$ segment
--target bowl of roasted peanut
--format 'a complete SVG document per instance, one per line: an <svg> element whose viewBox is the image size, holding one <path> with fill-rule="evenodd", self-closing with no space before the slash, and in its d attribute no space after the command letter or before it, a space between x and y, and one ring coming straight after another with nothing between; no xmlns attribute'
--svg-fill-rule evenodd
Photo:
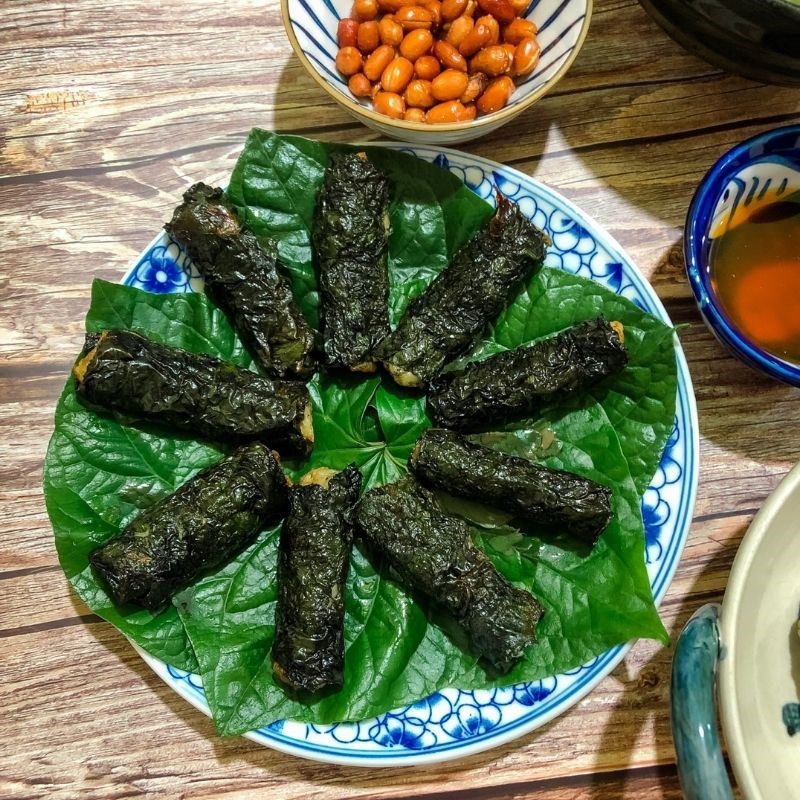
<svg viewBox="0 0 800 800"><path fill-rule="evenodd" d="M292 47L309 74L325 91L364 124L388 136L412 142L445 145L474 139L493 131L534 104L558 82L576 58L588 30L593 0L365 0L281 0L283 19Z"/></svg>

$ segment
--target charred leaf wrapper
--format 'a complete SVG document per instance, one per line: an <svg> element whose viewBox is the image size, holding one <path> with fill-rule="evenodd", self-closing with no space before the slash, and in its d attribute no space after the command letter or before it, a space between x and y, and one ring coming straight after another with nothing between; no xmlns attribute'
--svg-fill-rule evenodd
<svg viewBox="0 0 800 800"><path fill-rule="evenodd" d="M610 489L573 473L548 468L523 458L514 457L469 441L456 432L430 428L419 438L409 461L412 472L426 485L466 499L479 501L507 511L528 522L571 535L593 545L611 520Z"/></svg>
<svg viewBox="0 0 800 800"><path fill-rule="evenodd" d="M319 266L322 328L326 361L329 365L364 372L374 372L376 368L373 352L377 344L389 333L388 291L389 180L369 160L364 153L331 154L317 199L312 239Z"/></svg>
<svg viewBox="0 0 800 800"><path fill-rule="evenodd" d="M227 315L256 362L270 377L308 379L314 372L315 334L294 300L290 283L279 263L276 243L271 240L260 240L243 226L234 208L225 198L222 190L198 182L184 194L183 203L175 209L171 222L165 225L166 231L185 248L204 280L206 292Z"/></svg>
<svg viewBox="0 0 800 800"><path fill-rule="evenodd" d="M515 587L499 573L485 554L473 544L467 524L461 519L442 512L431 491L411 479L374 489L365 494L358 507L356 517L357 532L373 552L387 562L406 587L426 597L452 617L463 628L473 652L484 659L502 674L508 672L536 639L536 626L543 613L542 607L531 594Z"/></svg>
<svg viewBox="0 0 800 800"><path fill-rule="evenodd" d="M343 682L344 656L344 593L353 541L353 516L361 485L361 475L356 465L352 464L341 472L320 468L311 471L291 490L289 512L281 531L277 572L278 596L275 619L276 630L272 651L273 671L278 679L293 690L312 693L341 687Z"/></svg>
<svg viewBox="0 0 800 800"><path fill-rule="evenodd" d="M87 334L84 349L73 369L78 397L89 405L130 415L220 441L257 439L292 454L307 455L313 444L312 414L309 394L305 385L294 381L273 381L209 355L191 353L182 349L157 343L131 331L108 330L100 334Z"/></svg>
<svg viewBox="0 0 800 800"><path fill-rule="evenodd" d="M99 575L116 603L142 607L154 611L160 610L175 593L191 584L202 575L226 563L255 540L259 532L285 515L288 502L288 484L276 455L261 443L253 442L238 449L217 463L201 471L172 494L141 513L119 533L89 555L89 562Z"/></svg>
<svg viewBox="0 0 800 800"><path fill-rule="evenodd" d="M623 370L628 362L628 354L623 342L623 329L620 323L597 318L577 325L546 339L469 364L464 369L444 374L431 384L427 402L429 413L436 422L445 427L472 430L525 416L566 395L590 388L602 380Z"/></svg>
<svg viewBox="0 0 800 800"><path fill-rule="evenodd" d="M448 267L436 277L423 294L411 301L397 328L378 348L378 355L397 383L404 386L422 386L437 376L446 364L467 352L506 306L521 282L541 267L545 256L546 236L525 217L514 203L499 195L497 211L487 225L456 253Z"/></svg>

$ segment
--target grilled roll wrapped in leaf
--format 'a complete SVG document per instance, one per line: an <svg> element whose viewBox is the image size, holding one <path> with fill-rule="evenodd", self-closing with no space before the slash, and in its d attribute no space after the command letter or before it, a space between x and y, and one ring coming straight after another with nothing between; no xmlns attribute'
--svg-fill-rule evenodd
<svg viewBox="0 0 800 800"><path fill-rule="evenodd" d="M431 385L427 403L432 418L441 426L470 430L531 414L564 395L581 391L622 370L628 362L628 355L623 343L623 331L620 323L597 318L577 325L546 339L469 364L462 370L444 374Z"/></svg>
<svg viewBox="0 0 800 800"><path fill-rule="evenodd" d="M273 671L279 680L294 690L310 692L341 688L343 680L344 656L344 592L353 540L353 511L359 495L361 475L354 463L339 473L323 468L313 470L302 478L299 486L293 487L290 494L290 509L281 531L277 571L278 597L275 615L275 637L272 649Z"/></svg>
<svg viewBox="0 0 800 800"><path fill-rule="evenodd" d="M131 331L108 330L100 334L89 334L82 354L73 369L78 397L89 405L136 416L149 421L182 429L201 436L222 441L257 439L297 455L307 455L313 444L311 401L305 385L294 381L273 381L208 355L197 354L155 342Z"/></svg>
<svg viewBox="0 0 800 800"><path fill-rule="evenodd" d="M611 519L610 489L585 478L566 471L551 469L522 458L514 457L469 441L459 434L449 430L429 429L417 441L409 462L411 470L426 485L466 499L479 501L507 511L529 522L549 528L558 528L593 545Z"/></svg>
<svg viewBox="0 0 800 800"><path fill-rule="evenodd" d="M204 279L206 292L227 315L258 365L271 377L305 379L313 375L315 335L293 298L291 286L278 260L277 246L273 240L259 240L243 226L234 208L225 198L222 190L198 182L183 195L183 203L175 209L171 222L164 225L167 232L183 246Z"/></svg>
<svg viewBox="0 0 800 800"><path fill-rule="evenodd" d="M486 328L503 310L522 281L541 267L545 256L546 235L533 225L512 202L498 194L497 211L488 224L458 251L447 268L436 277L423 294L411 301L396 330L385 339L378 349L378 356L399 385L417 387L426 384L438 375L445 365L473 347Z"/></svg>
<svg viewBox="0 0 800 800"><path fill-rule="evenodd" d="M499 573L485 554L473 544L467 524L462 519L442 512L431 491L410 479L371 490L363 496L356 513L356 531L374 552L390 565L406 587L428 598L452 617L464 631L473 652L487 661L500 673L508 672L522 656L526 648L536 640L536 626L543 613L542 607L532 595L515 587Z"/></svg>
<svg viewBox="0 0 800 800"><path fill-rule="evenodd" d="M320 271L321 314L325 356L328 364L361 372L374 372L376 368L372 350L389 333L387 264L389 221L389 179L376 169L364 153L335 153L330 156L323 184L317 197L312 240Z"/></svg>
<svg viewBox="0 0 800 800"><path fill-rule="evenodd" d="M253 542L264 528L286 514L288 499L288 484L276 455L260 442L253 442L238 449L217 463L201 471L169 496L142 512L118 534L90 553L89 562L103 580L114 602L159 611L176 592L191 584L202 575L225 564Z"/></svg>

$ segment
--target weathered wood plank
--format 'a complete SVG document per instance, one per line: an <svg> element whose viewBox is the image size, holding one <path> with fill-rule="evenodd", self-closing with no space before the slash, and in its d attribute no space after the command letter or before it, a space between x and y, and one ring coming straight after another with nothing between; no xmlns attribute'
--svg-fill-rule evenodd
<svg viewBox="0 0 800 800"><path fill-rule="evenodd" d="M664 715L658 713L666 701L665 657L645 644L639 645L620 669L580 705L540 732L491 753L425 770L355 770L310 763L269 751L241 738L222 740L214 734L211 722L171 692L145 666L116 631L106 624L48 630L5 640L7 742L24 736L25 753L0 753L0 790L4 796L28 796L39 786L47 797L123 797L132 792L165 792L185 784L186 796L244 797L248 791L270 790L282 797L334 797L346 789L350 796L376 797L437 796L450 779L462 786L498 787L530 784L542 780L552 783L553 797L571 797L564 790L603 784L603 773L670 762L672 755ZM566 787L554 777L563 774L564 745L569 741L571 756ZM60 652L67 649L75 660L65 661ZM59 731L58 748L53 748L53 730ZM74 665L91 664L90 675ZM650 740L660 743L656 749L646 745Z"/></svg>
<svg viewBox="0 0 800 800"><path fill-rule="evenodd" d="M13 175L107 164L111 169L153 153L152 147L186 149L188 136L194 146L193 130L202 119L204 143L272 118L277 128L297 130L308 126L307 107L317 106L325 126L347 125L349 117L314 85L292 58L274 4L263 4L261 13L222 18L221 9L202 4L171 3L172 13L141 16L135 1L115 4L112 41L117 57L109 87L107 55L97 31L107 32L89 3L76 3L60 26L64 36L50 43L48 65L33 78L20 69L16 91L3 93L2 101L14 120L7 133L4 154ZM788 89L768 89L741 79L727 77L680 50L653 24L636 3L598 10L590 38L572 70L550 97L479 147L491 146L494 157L505 158L509 141L517 151L540 150L552 122L557 119L562 133L580 138L579 150L644 136L645 140L798 113L798 97ZM21 28L19 45L10 56L12 68L29 60L60 11L53 7L39 25ZM192 85L193 103L182 103L185 84ZM174 81L176 65L181 64L181 82ZM149 78L142 86L143 69Z"/></svg>
<svg viewBox="0 0 800 800"><path fill-rule="evenodd" d="M133 791L164 792L177 781L188 787L186 796L242 797L257 788L281 791L280 797L334 797L345 785L352 796L393 797L412 791L416 795L437 797L446 781L453 780L460 786L497 787L499 796L510 796L535 782L545 781L543 797L580 797L582 791L618 792L628 778L612 774L607 783L603 773L671 763L673 757L668 729L668 689L671 652L650 642L639 642L617 670L575 708L539 732L489 754L427 770L366 772L311 764L266 751L242 739L221 740L215 736L210 722L162 685L133 652L124 638L106 623L82 624L28 631L23 627L36 607L36 621L84 611L81 603L70 600L61 574L25 575L6 580L2 585L16 608L2 611L0 626L5 634L11 624L20 628L18 635L5 636L3 698L6 711L8 741L25 738L25 753L0 754L0 775L17 777L3 789L3 796L29 796L39 785L48 797L122 797ZM662 609L666 624L675 634L700 603L720 598L736 546L750 518L726 517L694 527L685 558ZM91 691L87 693L85 673L74 664L91 664ZM563 771L564 747L570 748L570 768ZM53 728L59 730L59 749L51 749ZM60 597L64 607L53 607L52 597ZM131 731L136 731L135 746L131 746Z"/></svg>
<svg viewBox="0 0 800 800"><path fill-rule="evenodd" d="M296 63L283 32L277 2L178 0L168 3L20 0L0 6L0 239L0 563L2 658L0 696L5 707L5 746L0 752L0 793L3 797L118 798L146 795L200 798L298 797L544 798L679 797L667 720L670 651L643 641L585 701L537 733L470 760L413 771L363 771L312 764L262 749L244 739L220 740L211 723L159 682L112 627L97 620L71 595L57 561L39 482L56 399L80 341L92 277L118 280L166 219L183 189L196 179L225 182L249 128L258 125L344 142L375 139L321 92ZM465 149L507 163L552 185L592 215L621 242L664 298L675 323L692 323L681 335L696 388L702 433L702 470L696 517L682 563L662 609L673 636L699 604L721 598L736 548L755 510L799 456L797 392L761 378L726 354L703 327L686 283L679 246L685 211L700 175L732 144L773 124L800 118L800 95L727 76L680 49L650 20L635 0L598 0L587 43L569 73L550 95L513 123Z"/></svg>

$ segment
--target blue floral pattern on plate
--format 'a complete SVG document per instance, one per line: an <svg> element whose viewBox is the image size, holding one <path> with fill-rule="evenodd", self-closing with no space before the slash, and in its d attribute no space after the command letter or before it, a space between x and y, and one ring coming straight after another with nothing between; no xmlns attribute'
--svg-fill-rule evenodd
<svg viewBox="0 0 800 800"><path fill-rule="evenodd" d="M203 280L196 268L191 263L184 250L175 242L164 234L156 239L140 258L138 262L126 276L123 283L134 287L156 293L203 292Z"/></svg>
<svg viewBox="0 0 800 800"><path fill-rule="evenodd" d="M595 659L564 674L500 689L467 691L448 688L414 704L371 719L347 723L319 725L283 720L246 735L254 741L291 754L323 761L353 765L386 766L427 763L465 756L497 745L535 729L569 708L612 671L630 647L615 647ZM432 162L456 175L481 197L493 204L498 191L514 200L529 217L553 238L546 264L597 281L669 323L669 317L648 283L619 247L597 224L551 189L517 171L466 153L438 148L386 144ZM641 504L645 523L647 568L656 602L661 601L673 576L689 530L697 485L698 431L693 389L682 351L678 348L678 394L675 422L659 466ZM155 240L123 282L141 288L170 258L186 276L182 280L172 271L174 291L202 291L202 282L186 256L165 235ZM209 715L200 677L166 665L140 650L146 661L174 690Z"/></svg>

